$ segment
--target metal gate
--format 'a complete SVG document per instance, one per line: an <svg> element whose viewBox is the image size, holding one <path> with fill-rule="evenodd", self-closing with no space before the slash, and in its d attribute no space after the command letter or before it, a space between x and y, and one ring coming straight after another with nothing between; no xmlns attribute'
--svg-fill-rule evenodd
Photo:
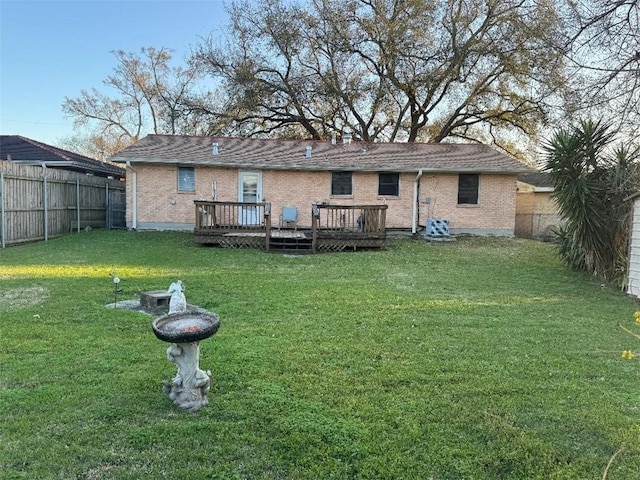
<svg viewBox="0 0 640 480"><path fill-rule="evenodd" d="M107 217L107 229L113 229L126 228L126 221L125 217L126 213L126 194L125 190L110 189L108 194Z"/></svg>

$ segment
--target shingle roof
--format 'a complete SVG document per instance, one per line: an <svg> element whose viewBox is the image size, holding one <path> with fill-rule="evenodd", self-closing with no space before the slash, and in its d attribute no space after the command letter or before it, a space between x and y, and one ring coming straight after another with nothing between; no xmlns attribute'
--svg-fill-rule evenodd
<svg viewBox="0 0 640 480"><path fill-rule="evenodd" d="M112 176L120 178L125 178L125 170L120 167L103 162L81 155L54 147L28 138L16 135L0 135L0 159L5 160L10 156L12 161L20 163L30 163L41 164L46 162L51 163L56 162L55 167L70 170L94 174L100 176Z"/></svg>
<svg viewBox="0 0 640 480"><path fill-rule="evenodd" d="M517 180L537 187L546 187L553 188L554 184L549 173L541 172L534 172L530 173L525 173L517 175Z"/></svg>
<svg viewBox="0 0 640 480"><path fill-rule="evenodd" d="M245 168L300 170L418 171L459 172L475 172L518 173L535 171L524 164L501 153L486 145L468 144L382 143L354 142L348 145L340 143L334 145L328 141L187 136L149 135L109 159L116 163L132 162L182 164L187 165L191 164ZM212 147L214 143L218 143L218 154L214 156ZM311 146L311 157L307 158L305 154L308 146Z"/></svg>

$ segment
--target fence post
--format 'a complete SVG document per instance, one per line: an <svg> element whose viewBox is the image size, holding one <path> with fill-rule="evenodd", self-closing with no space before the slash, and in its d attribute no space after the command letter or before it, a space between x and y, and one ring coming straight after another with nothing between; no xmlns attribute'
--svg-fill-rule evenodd
<svg viewBox="0 0 640 480"><path fill-rule="evenodd" d="M6 245L5 237L6 233L5 208L5 204L4 199L5 195L4 172L0 170L0 225L1 247L4 249Z"/></svg>
<svg viewBox="0 0 640 480"><path fill-rule="evenodd" d="M76 181L76 199L77 221L77 230L78 234L80 232L81 224L81 218L80 197L80 185L79 178L77 178Z"/></svg>
<svg viewBox="0 0 640 480"><path fill-rule="evenodd" d="M47 168L45 163L42 164L43 170L43 218L44 236L44 240L48 242L48 203L47 188L48 190L47 181Z"/></svg>
<svg viewBox="0 0 640 480"><path fill-rule="evenodd" d="M105 184L105 211L106 227L109 231L112 227L111 213L110 210L109 187L108 178Z"/></svg>

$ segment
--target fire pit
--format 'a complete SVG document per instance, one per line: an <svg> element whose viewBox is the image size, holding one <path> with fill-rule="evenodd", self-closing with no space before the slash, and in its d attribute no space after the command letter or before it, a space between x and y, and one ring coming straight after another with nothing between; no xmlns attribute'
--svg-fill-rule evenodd
<svg viewBox="0 0 640 480"><path fill-rule="evenodd" d="M197 312L181 312L179 313L171 313L156 318L152 324L153 331L157 338L163 341L176 344L167 349L167 359L178 366L178 372L171 382L166 382L163 387L163 391L177 406L195 412L208 403L207 396L211 383L211 372L199 369L199 342L214 335L218 330L220 323L218 316L214 314Z"/></svg>

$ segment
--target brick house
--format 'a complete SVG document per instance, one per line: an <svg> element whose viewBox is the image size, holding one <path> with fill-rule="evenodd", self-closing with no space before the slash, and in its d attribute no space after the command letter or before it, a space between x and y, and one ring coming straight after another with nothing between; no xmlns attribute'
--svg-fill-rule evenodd
<svg viewBox="0 0 640 480"><path fill-rule="evenodd" d="M273 212L280 212L284 206L295 206L299 212L298 224L302 227L311 226L312 204L323 202L344 205L387 204L386 227L415 232L431 218L448 220L451 233L514 235L516 199L516 175L533 170L523 164L485 145L461 144L378 143L215 137L191 136L149 135L111 158L113 162L125 164L127 172L127 226L134 229L189 230L195 225L194 200L270 202Z"/></svg>

